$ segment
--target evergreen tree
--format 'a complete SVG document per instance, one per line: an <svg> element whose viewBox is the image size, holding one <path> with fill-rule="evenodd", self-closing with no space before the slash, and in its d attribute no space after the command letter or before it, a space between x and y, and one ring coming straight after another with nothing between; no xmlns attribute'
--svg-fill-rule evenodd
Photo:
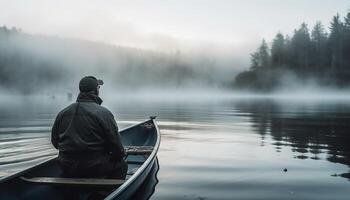
<svg viewBox="0 0 350 200"><path fill-rule="evenodd" d="M326 65L327 67L328 62L327 57L327 33L324 28L321 22L319 20L314 27L312 31L311 37L312 45L312 52L311 56L313 65L319 69L325 70L324 69Z"/></svg>
<svg viewBox="0 0 350 200"><path fill-rule="evenodd" d="M347 15L344 20L344 41L343 46L344 44L343 50L344 62L345 68L350 69L350 12L348 12Z"/></svg>
<svg viewBox="0 0 350 200"><path fill-rule="evenodd" d="M259 47L260 63L261 67L264 68L270 67L269 66L269 49L267 44L264 38L260 47Z"/></svg>
<svg viewBox="0 0 350 200"><path fill-rule="evenodd" d="M275 36L275 37L272 43L271 52L271 63L272 67L279 67L285 64L285 40L283 34L279 33Z"/></svg>
<svg viewBox="0 0 350 200"><path fill-rule="evenodd" d="M335 72L340 69L339 68L342 62L342 42L343 38L342 37L344 26L340 19L340 17L338 13L337 15L333 17L333 19L331 23L330 29L329 44L331 52L331 69L334 73Z"/></svg>
<svg viewBox="0 0 350 200"><path fill-rule="evenodd" d="M310 58L309 60L311 47L311 42L309 30L306 23L302 23L299 29L295 31L294 35L291 41L291 51L292 65L296 67L298 71L303 70L309 70L310 62Z"/></svg>
<svg viewBox="0 0 350 200"><path fill-rule="evenodd" d="M264 38L260 46L257 50L257 51L252 54L251 55L251 70L257 70L263 68L267 68L269 65L269 59L268 46Z"/></svg>
<svg viewBox="0 0 350 200"><path fill-rule="evenodd" d="M291 43L291 39L289 35L286 35L285 38L285 46L284 50L285 58L285 64L287 68L290 68L292 62L291 59L291 54L292 56L291 50L292 52Z"/></svg>
<svg viewBox="0 0 350 200"><path fill-rule="evenodd" d="M257 70L260 66L260 55L258 51L252 54L251 55L251 68L249 69L253 70Z"/></svg>
<svg viewBox="0 0 350 200"><path fill-rule="evenodd" d="M314 42L316 46L317 49L322 48L323 43L325 43L327 39L327 34L324 28L324 27L320 21L318 21L314 27L312 31L311 38L312 42Z"/></svg>
<svg viewBox="0 0 350 200"><path fill-rule="evenodd" d="M344 27L346 31L349 31L350 29L350 10L347 14L347 15L344 19Z"/></svg>

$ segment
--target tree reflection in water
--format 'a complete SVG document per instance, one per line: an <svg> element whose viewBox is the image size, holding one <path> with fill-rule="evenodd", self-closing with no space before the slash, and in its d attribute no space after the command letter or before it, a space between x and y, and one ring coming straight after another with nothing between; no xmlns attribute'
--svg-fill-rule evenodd
<svg viewBox="0 0 350 200"><path fill-rule="evenodd" d="M254 101L234 102L235 106L240 112L249 113L251 118L253 129L262 136L262 145L264 145L264 139L269 133L274 141L273 144L279 153L284 146L291 146L294 153L294 158L299 159L308 159L321 160L322 155L326 155L326 160L331 162L344 164L350 167L350 104L342 103L336 103L332 104L322 103L316 104L296 102L281 102L270 100L259 100L259 102ZM350 179L350 170L348 172L340 174L333 174L333 176L339 176Z"/></svg>

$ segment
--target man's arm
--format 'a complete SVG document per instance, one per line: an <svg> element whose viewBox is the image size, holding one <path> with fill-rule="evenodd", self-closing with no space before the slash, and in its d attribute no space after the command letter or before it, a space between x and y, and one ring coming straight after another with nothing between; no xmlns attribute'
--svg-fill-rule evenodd
<svg viewBox="0 0 350 200"><path fill-rule="evenodd" d="M118 131L118 127L114 118L113 114L109 112L106 120L104 124L105 124L104 130L107 137L107 142L109 145L109 149L113 156L114 156L117 158L121 158L125 156L125 151L123 146L121 142L121 138L119 133Z"/></svg>
<svg viewBox="0 0 350 200"><path fill-rule="evenodd" d="M57 150L58 148L59 134L59 130L60 118L58 114L53 125L51 132L51 141L53 145Z"/></svg>

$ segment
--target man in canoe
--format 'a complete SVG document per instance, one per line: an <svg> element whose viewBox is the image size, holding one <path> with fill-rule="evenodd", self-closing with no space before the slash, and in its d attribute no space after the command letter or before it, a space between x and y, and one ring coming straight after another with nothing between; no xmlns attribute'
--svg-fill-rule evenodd
<svg viewBox="0 0 350 200"><path fill-rule="evenodd" d="M76 101L61 111L57 116L52 129L51 141L54 147L59 150L58 162L63 172L63 176L68 177L91 178L93 177L125 179L127 171L127 164L124 159L125 153L118 131L117 125L113 115L107 108L101 106L102 100L99 96L99 90L101 85L103 85L103 81L99 80L92 76L86 76L80 80L79 85L80 92Z"/></svg>

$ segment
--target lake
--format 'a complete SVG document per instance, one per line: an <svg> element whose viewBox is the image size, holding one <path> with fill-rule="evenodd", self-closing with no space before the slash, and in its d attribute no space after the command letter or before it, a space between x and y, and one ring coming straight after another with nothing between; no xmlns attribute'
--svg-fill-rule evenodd
<svg viewBox="0 0 350 200"><path fill-rule="evenodd" d="M122 128L142 121L155 114L161 131L161 145L158 154L159 168L155 173L157 181L152 189L150 199L193 199L197 200L216 199L264 199L269 200L292 199L299 200L312 199L317 200L350 199L350 101L333 99L317 100L278 98L239 98L197 99L192 101L160 99L135 100L118 100L106 98L104 103L115 115L118 125ZM56 150L50 145L50 130L57 112L70 103L65 98L51 97L25 97L21 98L5 97L0 100L0 177L19 171L57 154Z"/></svg>

